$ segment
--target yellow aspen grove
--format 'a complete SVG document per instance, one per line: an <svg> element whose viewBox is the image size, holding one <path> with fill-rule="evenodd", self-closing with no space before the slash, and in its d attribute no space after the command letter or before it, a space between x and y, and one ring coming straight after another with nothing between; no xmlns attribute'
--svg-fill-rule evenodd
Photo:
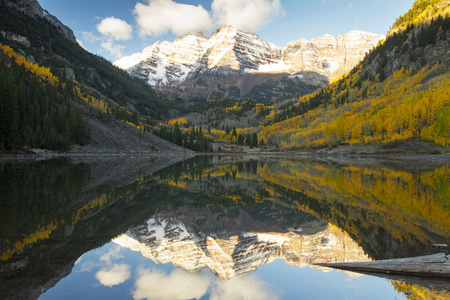
<svg viewBox="0 0 450 300"><path fill-rule="evenodd" d="M439 145L446 146L450 144L449 130L450 126L446 112L450 106L450 76L447 72L434 78L432 82L423 83L427 75L438 71L443 67L439 64L431 67L425 67L414 75L409 71L401 69L383 83L381 87L384 94L355 102L342 105L339 109L332 106L320 107L305 114L264 128L259 135L259 139L263 139L275 144L282 144L287 148L295 148L300 146L325 145L336 143L358 144L363 143L386 143L414 138L432 142ZM308 96L304 96L299 102L306 101ZM351 89L350 94L359 92Z"/></svg>

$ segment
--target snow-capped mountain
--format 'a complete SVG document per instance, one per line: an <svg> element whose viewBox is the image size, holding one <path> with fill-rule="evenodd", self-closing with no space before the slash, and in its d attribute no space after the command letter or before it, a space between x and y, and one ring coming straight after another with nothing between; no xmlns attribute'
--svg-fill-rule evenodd
<svg viewBox="0 0 450 300"><path fill-rule="evenodd" d="M343 36L334 37L329 35L309 41L304 39L288 43L284 49L265 42L254 33L237 29L231 26L223 26L209 37L200 32L190 33L179 37L173 42L158 42L144 49L142 53L137 53L116 61L115 65L126 70L132 75L145 81L154 88L173 97L190 98L254 97L258 94L262 101L272 98L288 97L292 95L257 90L263 82L269 90L279 85L282 80L291 80L300 85L304 93L323 85L329 80L337 77L351 70L384 36L360 31L352 31ZM285 91L281 93L292 93L297 96L298 91Z"/></svg>
<svg viewBox="0 0 450 300"><path fill-rule="evenodd" d="M117 244L138 252L157 263L170 263L189 272L196 273L208 268L221 279L229 279L244 274L251 273L264 264L282 258L289 264L304 267L311 263L353 261L365 261L370 260L359 245L346 234L329 226L324 222L318 219L310 218L306 221L299 221L291 224L294 228L283 229L265 224L240 209L237 216L231 217L223 212L212 212L204 208L194 210L187 208L181 209L168 209L151 218L141 225L131 229L113 240Z"/></svg>

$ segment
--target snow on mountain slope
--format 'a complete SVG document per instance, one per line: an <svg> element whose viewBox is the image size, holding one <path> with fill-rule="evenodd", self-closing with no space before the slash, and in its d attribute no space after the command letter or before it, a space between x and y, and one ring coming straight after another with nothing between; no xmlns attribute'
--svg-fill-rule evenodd
<svg viewBox="0 0 450 300"><path fill-rule="evenodd" d="M261 84L260 80L252 82L252 75L261 73L268 74L267 80L276 80L270 74L275 75L279 79L280 72L292 80L297 80L299 84L310 85L314 88L324 85L327 81L346 73L362 60L365 54L385 36L359 31L352 31L343 36L336 37L328 35L318 38L314 38L310 41L303 39L289 43L283 48L279 48L272 44L265 42L252 32L237 29L231 26L223 26L209 37L200 32L190 33L175 39L173 43L167 42L158 42L144 49L142 53L137 53L116 61L115 65L126 70L132 75L143 80L156 89L171 96L186 98L205 97L203 98L242 97L253 88ZM303 72L314 72L318 77L310 76L302 77Z"/></svg>
<svg viewBox="0 0 450 300"><path fill-rule="evenodd" d="M187 208L164 211L148 220L144 224L129 229L126 233L115 238L113 242L137 252L157 263L171 263L177 267L193 273L197 273L208 268L221 279L230 279L239 275L251 273L264 264L280 258L290 265L296 265L302 268L312 263L343 261L365 261L369 260L363 249L346 234L336 229L332 228L319 219L300 224L304 230L298 229L294 231L277 228L268 228L262 232L254 231L250 224L264 229L265 225L254 219L248 222L242 222L242 218L250 217L241 211L240 215L237 219L222 217L218 225L217 216L203 208L197 209L195 214L188 214L191 210ZM197 221L201 218L202 222Z"/></svg>

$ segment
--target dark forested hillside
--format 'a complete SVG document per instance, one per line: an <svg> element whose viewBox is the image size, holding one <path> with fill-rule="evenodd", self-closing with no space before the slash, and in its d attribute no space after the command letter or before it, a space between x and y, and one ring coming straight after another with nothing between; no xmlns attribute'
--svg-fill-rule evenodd
<svg viewBox="0 0 450 300"><path fill-rule="evenodd" d="M108 61L87 51L78 45L72 31L42 9L37 1L12 1L0 0L0 151L27 151L32 148L44 148L49 150L87 152L137 152L160 151L182 151L183 149L154 136L148 133L155 119L165 118L169 111L168 101L142 82L133 79L125 72L115 67Z"/></svg>
<svg viewBox="0 0 450 300"><path fill-rule="evenodd" d="M90 130L82 119L82 110L71 105L68 99L68 85L64 85L51 74L48 68L43 68L25 61L19 65L14 58L5 54L14 52L7 46L1 46L0 73L0 150L17 150L24 146L66 151L71 144L85 145L90 139ZM45 76L47 82L42 81Z"/></svg>
<svg viewBox="0 0 450 300"><path fill-rule="evenodd" d="M160 95L141 81L134 80L124 71L114 66L108 61L96 55L90 53L73 41L68 39L47 19L37 16L29 16L10 6L9 1L4 0L0 2L0 42L12 46L16 51L21 50L31 59L43 66L49 67L55 76L66 76L95 89L105 96L112 99L120 105L136 109L141 114L153 117L159 117L168 110Z"/></svg>
<svg viewBox="0 0 450 300"><path fill-rule="evenodd" d="M120 106L105 97L97 91L69 80L55 76L50 69L31 62L8 46L0 44L0 152L8 152L27 151L31 148L39 147L51 150L98 153L111 152L120 152L181 151L186 150L148 133L150 127L147 119L138 114Z"/></svg>

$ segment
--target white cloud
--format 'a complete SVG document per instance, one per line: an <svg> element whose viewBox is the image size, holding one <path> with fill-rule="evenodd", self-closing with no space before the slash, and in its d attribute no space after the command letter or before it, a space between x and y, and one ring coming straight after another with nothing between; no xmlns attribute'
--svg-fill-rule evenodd
<svg viewBox="0 0 450 300"><path fill-rule="evenodd" d="M129 279L131 275L130 270L130 266L125 264L112 264L112 261L119 259L124 257L121 253L121 247L117 245L112 248L106 253L102 255L99 259L104 266L101 270L96 273L96 279L102 284L109 287L120 284L124 282ZM103 47L103 41L102 44Z"/></svg>
<svg viewBox="0 0 450 300"><path fill-rule="evenodd" d="M115 40L128 40L132 38L132 26L125 21L114 17L110 17L102 20L97 26L97 30L103 35L111 38Z"/></svg>
<svg viewBox="0 0 450 300"><path fill-rule="evenodd" d="M100 281L99 282L105 286L111 287L122 283L129 279L131 274L130 271L130 266L129 266L125 264L113 264L111 268L107 269L103 269L97 272L96 275L96 279Z"/></svg>
<svg viewBox="0 0 450 300"><path fill-rule="evenodd" d="M172 32L177 35L181 35L190 32L199 30L204 31L211 30L213 27L213 23L207 10L200 5L196 6L177 3L170 0L149 0L147 5L141 3L137 3L134 10L136 17L136 21L140 28L140 33L141 37L148 36L156 36L164 34L168 32Z"/></svg>
<svg viewBox="0 0 450 300"><path fill-rule="evenodd" d="M115 245L115 246L111 248L108 252L104 254L100 257L100 261L104 262L105 263L111 263L112 260L123 258L124 256L120 253L122 249L119 245Z"/></svg>
<svg viewBox="0 0 450 300"><path fill-rule="evenodd" d="M148 4L137 3L134 10L136 21L140 29L140 37L156 36L171 32L177 35L181 35L193 31L208 31L214 29L215 26L226 25L231 25L238 28L256 31L268 23L283 15L284 11L282 6L280 0L214 0L211 5L212 11L208 12L202 5L197 6L177 3L171 0L148 0Z"/></svg>
<svg viewBox="0 0 450 300"><path fill-rule="evenodd" d="M268 283L264 282L254 275L239 277L226 281L219 281L215 287L212 290L210 299L213 300L238 299L258 299L262 300L277 299L279 298L275 291L268 289Z"/></svg>
<svg viewBox="0 0 450 300"><path fill-rule="evenodd" d="M125 46L115 43L116 41L121 40L128 40L132 38L132 26L125 21L118 19L114 17L110 17L102 20L97 26L97 30L101 33L102 37L97 37L90 32L83 32L84 39L92 42L97 40L101 40L101 47L109 52L111 56L117 59L123 57L123 49L125 49Z"/></svg>
<svg viewBox="0 0 450 300"><path fill-rule="evenodd" d="M206 294L207 290L212 278L206 275L190 274L180 270L176 270L169 274L165 274L161 272L157 271L143 270L140 274L136 282L133 294L134 299L199 299Z"/></svg>
<svg viewBox="0 0 450 300"><path fill-rule="evenodd" d="M284 14L284 11L280 2L280 0L214 0L211 6L213 11L214 17L217 20L218 24L229 25L242 29L246 29L254 31L259 29L276 18Z"/></svg>

